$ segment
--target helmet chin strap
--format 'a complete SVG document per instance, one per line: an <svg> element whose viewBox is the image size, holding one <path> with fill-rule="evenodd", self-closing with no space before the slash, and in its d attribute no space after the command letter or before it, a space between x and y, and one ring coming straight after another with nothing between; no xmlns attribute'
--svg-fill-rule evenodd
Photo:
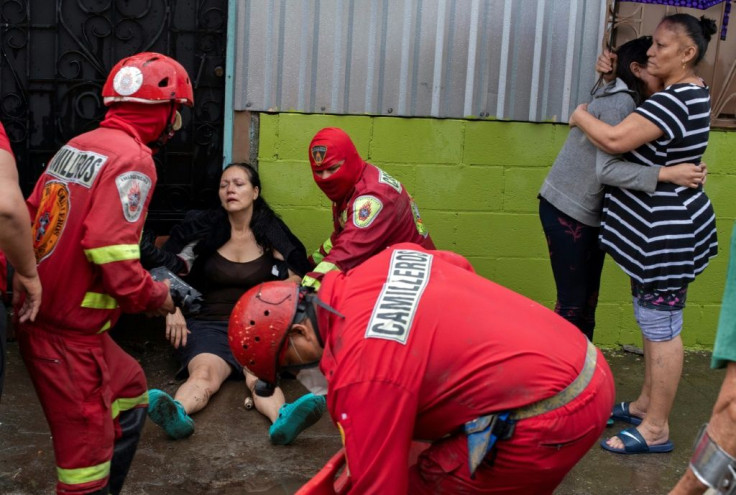
<svg viewBox="0 0 736 495"><path fill-rule="evenodd" d="M177 109L177 104L175 100L171 100L169 112L167 119L167 125L159 136L157 140L148 146L155 152L162 148L173 136L175 132L179 130L182 126L182 119L180 114Z"/></svg>
<svg viewBox="0 0 736 495"><path fill-rule="evenodd" d="M341 318L345 318L345 316L321 300L314 292L313 288L305 287L300 287L300 301L297 306L297 310L293 322L301 321L305 315L309 318L317 338L319 345L324 348L324 341L320 332L316 312L315 305L321 307L327 311L333 313Z"/></svg>

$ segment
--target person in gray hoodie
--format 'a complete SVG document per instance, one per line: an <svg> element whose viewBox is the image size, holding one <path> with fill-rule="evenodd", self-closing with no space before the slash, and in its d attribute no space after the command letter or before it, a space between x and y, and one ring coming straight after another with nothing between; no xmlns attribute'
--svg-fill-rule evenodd
<svg viewBox="0 0 736 495"><path fill-rule="evenodd" d="M576 126L571 129L539 192L539 215L547 240L552 268L557 290L555 312L574 324L592 341L595 324L595 314L605 253L599 246L598 238L600 227L601 209L606 185L654 193L658 181L671 182L688 187L697 187L697 179L702 180L706 173L704 164L686 164L670 167L644 167L598 150ZM615 70L611 70L607 83L596 91L587 111L613 126L622 120L650 95L661 89L661 82L646 71L647 52L652 42L652 37L644 36L623 44L614 54L604 53L598 59L597 69L604 73L613 67L612 61L617 61Z"/></svg>

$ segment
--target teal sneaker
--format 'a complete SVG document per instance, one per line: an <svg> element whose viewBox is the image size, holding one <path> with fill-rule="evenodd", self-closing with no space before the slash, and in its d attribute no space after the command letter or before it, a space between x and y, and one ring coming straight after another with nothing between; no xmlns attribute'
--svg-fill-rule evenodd
<svg viewBox="0 0 736 495"><path fill-rule="evenodd" d="M293 403L288 403L281 406L277 420L273 423L269 429L269 434L272 445L287 445L293 442L302 431L316 423L326 411L326 397L308 393L297 400Z"/></svg>
<svg viewBox="0 0 736 495"><path fill-rule="evenodd" d="M163 428L170 437L174 439L181 439L190 436L194 431L194 422L190 416L186 413L181 403L173 399L170 395L163 391L158 389L149 389L148 394L149 398L148 415L151 420L159 426Z"/></svg>

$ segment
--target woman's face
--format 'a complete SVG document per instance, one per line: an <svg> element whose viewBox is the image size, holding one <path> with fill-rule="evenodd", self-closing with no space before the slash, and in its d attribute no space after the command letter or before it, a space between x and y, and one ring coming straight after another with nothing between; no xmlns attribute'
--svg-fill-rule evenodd
<svg viewBox="0 0 736 495"><path fill-rule="evenodd" d="M222 206L228 213L246 210L252 207L253 203L258 196L259 192L258 188L254 188L250 181L249 175L243 167L235 166L231 166L222 173L219 189L219 196Z"/></svg>
<svg viewBox="0 0 736 495"><path fill-rule="evenodd" d="M681 73L683 68L683 63L693 58L686 51L690 48L694 48L692 41L686 35L682 29L675 25L666 22L660 24L654 33L652 45L647 52L649 58L647 69L651 75L664 81Z"/></svg>

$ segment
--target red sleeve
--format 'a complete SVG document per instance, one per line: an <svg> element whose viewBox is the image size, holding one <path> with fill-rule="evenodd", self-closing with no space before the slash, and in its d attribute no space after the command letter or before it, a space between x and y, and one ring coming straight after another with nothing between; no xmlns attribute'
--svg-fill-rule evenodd
<svg viewBox="0 0 736 495"><path fill-rule="evenodd" d="M12 147L11 149L10 143L2 123L0 123L0 149L4 150L12 154L13 154Z"/></svg>
<svg viewBox="0 0 736 495"><path fill-rule="evenodd" d="M346 271L357 266L386 247L391 234L396 228L395 206L382 195L373 193L362 195L354 199L348 208L347 218L343 230L332 237L332 248L323 261L329 262L335 265L342 271ZM356 222L360 223L360 218L371 214L375 215L364 225L360 227ZM361 211L367 205L378 210L374 213Z"/></svg>
<svg viewBox="0 0 736 495"><path fill-rule="evenodd" d="M364 382L329 391L328 398L331 402L331 413L343 437L351 485L350 494L408 494L408 461L416 413L417 403L415 395L393 384L382 382Z"/></svg>
<svg viewBox="0 0 736 495"><path fill-rule="evenodd" d="M117 167L107 172L99 181L90 203L88 213L84 221L82 240L82 246L89 260L97 266L101 273L102 284L109 295L115 298L123 311L134 313L157 309L164 303L168 290L164 283L153 281L150 275L141 265L139 245L146 213L155 184L155 178L152 159L148 158L151 167L141 167L149 173ZM124 206L122 197L126 195L125 186L120 186L121 178L130 178L132 174L137 174L139 199L136 209Z"/></svg>
<svg viewBox="0 0 736 495"><path fill-rule="evenodd" d="M469 261L461 255L450 251L437 250L435 251L429 251L434 255L440 258L449 263L459 267L463 269L472 273L476 273L474 269Z"/></svg>

